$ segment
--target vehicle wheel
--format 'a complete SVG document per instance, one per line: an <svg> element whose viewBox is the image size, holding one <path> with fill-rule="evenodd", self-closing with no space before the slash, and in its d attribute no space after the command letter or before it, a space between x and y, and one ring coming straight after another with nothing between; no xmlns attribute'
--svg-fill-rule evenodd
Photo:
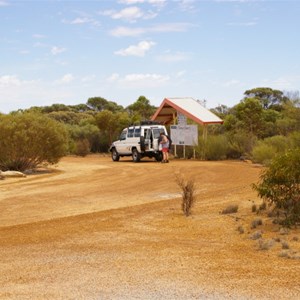
<svg viewBox="0 0 300 300"><path fill-rule="evenodd" d="M132 152L132 158L134 162L139 162L141 158L141 156L139 152L138 153L137 149L133 149Z"/></svg>
<svg viewBox="0 0 300 300"><path fill-rule="evenodd" d="M116 149L114 149L116 148L112 149L112 160L115 161L119 161L120 157Z"/></svg>
<svg viewBox="0 0 300 300"><path fill-rule="evenodd" d="M155 157L156 161L160 162L161 160L162 162L163 157L162 152L160 152L156 154Z"/></svg>

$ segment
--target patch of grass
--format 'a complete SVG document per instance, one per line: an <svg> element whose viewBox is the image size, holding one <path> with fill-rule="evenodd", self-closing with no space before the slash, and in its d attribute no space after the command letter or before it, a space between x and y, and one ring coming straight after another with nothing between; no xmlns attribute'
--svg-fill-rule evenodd
<svg viewBox="0 0 300 300"><path fill-rule="evenodd" d="M262 225L263 223L261 219L256 219L252 221L251 225L251 229L253 229L257 227L258 226Z"/></svg>
<svg viewBox="0 0 300 300"><path fill-rule="evenodd" d="M282 248L283 249L290 249L290 247L287 241L283 241L281 242Z"/></svg>
<svg viewBox="0 0 300 300"><path fill-rule="evenodd" d="M240 225L240 227L239 225L237 229L241 235L242 234L245 232L243 226Z"/></svg>
<svg viewBox="0 0 300 300"><path fill-rule="evenodd" d="M222 210L221 214L227 214L236 213L238 210L238 205L231 205L227 206L224 210Z"/></svg>
<svg viewBox="0 0 300 300"><path fill-rule="evenodd" d="M263 240L265 239L260 239L258 240L259 250L268 250L274 245L274 241L273 239Z"/></svg>
<svg viewBox="0 0 300 300"><path fill-rule="evenodd" d="M261 231L257 231L253 233L250 237L250 239L257 240L261 238L262 238L262 232Z"/></svg>

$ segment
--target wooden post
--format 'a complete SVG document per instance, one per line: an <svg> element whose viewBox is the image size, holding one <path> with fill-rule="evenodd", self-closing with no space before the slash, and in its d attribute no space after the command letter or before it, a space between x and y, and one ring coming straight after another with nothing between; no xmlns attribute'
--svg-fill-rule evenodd
<svg viewBox="0 0 300 300"><path fill-rule="evenodd" d="M178 145L174 144L174 156L176 159L177 155L177 146ZM173 112L173 125L176 125L176 119L175 112Z"/></svg>

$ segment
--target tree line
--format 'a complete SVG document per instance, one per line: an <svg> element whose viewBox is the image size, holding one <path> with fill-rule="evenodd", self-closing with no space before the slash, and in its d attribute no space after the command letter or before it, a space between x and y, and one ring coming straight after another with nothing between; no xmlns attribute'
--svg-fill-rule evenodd
<svg viewBox="0 0 300 300"><path fill-rule="evenodd" d="M9 168L19 170L35 166L43 161L43 152L45 162L54 163L65 154L86 155L90 153L107 152L112 141L116 139L123 128L149 118L155 113L156 109L145 96L140 96L134 103L126 107L100 97L89 98L85 104L72 105L54 104L50 106L32 107L28 109L14 111L6 115L0 113L0 169L4 170ZM199 146L185 150L188 156L195 152L197 159L213 160L246 158L267 165L277 153L283 152L290 148L300 147L300 117L299 92L287 93L269 88L256 88L245 91L243 99L236 105L232 107L221 105L210 110L224 120L224 125L209 125L208 130L208 136L207 140L202 139L203 126L198 126L199 134ZM25 156L32 156L28 162ZM176 151L180 153L180 148Z"/></svg>

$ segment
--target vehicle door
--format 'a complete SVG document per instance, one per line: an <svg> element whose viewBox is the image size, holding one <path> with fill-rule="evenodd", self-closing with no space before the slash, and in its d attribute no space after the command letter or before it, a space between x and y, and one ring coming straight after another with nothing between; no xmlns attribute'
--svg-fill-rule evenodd
<svg viewBox="0 0 300 300"><path fill-rule="evenodd" d="M153 150L158 151L159 148L158 141L161 132L165 133L165 130L162 128L154 128L152 129L153 141Z"/></svg>
<svg viewBox="0 0 300 300"><path fill-rule="evenodd" d="M127 150L128 144L127 146L128 140L127 136L128 130L129 129L124 129L120 135L119 140L116 144L116 148L118 153L121 154L127 154L128 152L128 148Z"/></svg>
<svg viewBox="0 0 300 300"><path fill-rule="evenodd" d="M152 150L153 146L153 137L151 128L145 128L144 131L145 148L145 152L146 151Z"/></svg>

